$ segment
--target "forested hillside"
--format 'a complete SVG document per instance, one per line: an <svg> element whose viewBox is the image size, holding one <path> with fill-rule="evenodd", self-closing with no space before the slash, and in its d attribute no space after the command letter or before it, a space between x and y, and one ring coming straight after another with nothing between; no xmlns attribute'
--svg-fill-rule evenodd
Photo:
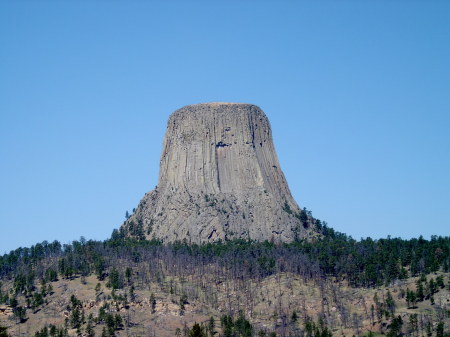
<svg viewBox="0 0 450 337"><path fill-rule="evenodd" d="M324 235L313 242L301 241L285 244L262 242L231 241L217 244L191 245L182 242L166 245L159 242L126 238L120 231L114 230L112 237L104 242L81 239L68 244L42 242L29 248L20 248L0 257L0 302L3 306L0 315L0 323L16 333L23 327L37 336L61 336L83 334L87 336L139 335L136 327L147 324L129 318L132 311L140 319L161 313L165 302L167 312L175 313L180 325L163 335L218 336L305 336L358 335L380 333L392 336L409 335L443 336L449 327L448 278L450 254L450 238L437 236L427 240L422 238L406 240L398 238L355 240L316 221L317 228ZM32 317L42 315L56 302L62 304L66 312L60 319L35 321ZM157 321L148 324L156 336L162 334ZM79 285L79 293L70 291L70 286ZM169 310L170 302L176 307Z"/></svg>
<svg viewBox="0 0 450 337"><path fill-rule="evenodd" d="M313 242L300 241L289 244L275 244L266 241L261 243L238 240L215 244L189 245L182 242L164 245L157 241L136 240L125 238L118 230L114 230L110 239L103 242L81 239L69 245L56 241L49 243L45 241L28 248L19 248L0 257L0 276L10 278L24 273L40 280L46 271L53 270L66 277L77 274L86 276L93 273L100 277L114 267L120 267L119 261L148 262L155 260L169 261L186 266L186 262L190 265L217 263L229 267L238 275L253 275L253 277L263 277L277 271L287 271L300 275L309 275L315 278L330 276L347 280L351 286L361 286L370 287L389 283L396 280L440 271L449 272L450 244L450 237L433 236L430 241L422 238L406 240L398 238L391 238L375 240L368 238L357 241L326 226L320 225L323 237ZM34 269L29 270L30 264Z"/></svg>

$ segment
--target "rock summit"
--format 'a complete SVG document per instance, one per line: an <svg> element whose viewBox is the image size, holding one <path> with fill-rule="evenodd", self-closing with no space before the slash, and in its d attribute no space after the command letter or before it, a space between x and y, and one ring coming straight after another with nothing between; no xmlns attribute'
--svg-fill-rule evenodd
<svg viewBox="0 0 450 337"><path fill-rule="evenodd" d="M260 241L290 242L297 239L307 238L312 235L313 219L300 209L291 194L278 160L272 139L270 124L264 112L256 105L237 103L204 103L186 106L172 113L169 119L162 150L158 185L154 190L146 194L133 213L120 229L128 236L151 239L158 239L164 242L184 241L190 243L201 243L240 239Z"/></svg>

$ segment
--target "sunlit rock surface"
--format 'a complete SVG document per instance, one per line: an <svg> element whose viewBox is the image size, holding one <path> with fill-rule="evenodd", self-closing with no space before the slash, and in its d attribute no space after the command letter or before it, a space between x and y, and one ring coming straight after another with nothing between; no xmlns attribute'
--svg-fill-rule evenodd
<svg viewBox="0 0 450 337"><path fill-rule="evenodd" d="M236 103L205 103L186 106L176 111L170 116L163 143L158 186L152 191L146 194L132 215L126 222L122 228L128 235L161 240L165 242L184 241L191 243L200 243L239 238L259 241L268 240L279 242L289 242L295 239L307 238L313 234L311 219L301 220L299 207L291 195L285 178L279 164L272 139L270 124L263 111L255 105Z"/></svg>

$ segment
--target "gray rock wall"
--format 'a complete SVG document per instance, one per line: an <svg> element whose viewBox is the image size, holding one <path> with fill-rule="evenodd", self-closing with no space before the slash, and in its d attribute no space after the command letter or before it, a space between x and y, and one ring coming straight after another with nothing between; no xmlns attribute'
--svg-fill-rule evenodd
<svg viewBox="0 0 450 337"><path fill-rule="evenodd" d="M273 143L269 121L261 109L254 105L235 103L204 103L184 107L174 112L169 119L161 156L159 181L156 189L146 194L133 214L123 227L128 235L159 239L165 242L182 241L197 243L239 238L261 241L266 240L289 242L297 238L306 238L315 234L312 230L312 219L300 220L300 209L292 197L278 161Z"/></svg>

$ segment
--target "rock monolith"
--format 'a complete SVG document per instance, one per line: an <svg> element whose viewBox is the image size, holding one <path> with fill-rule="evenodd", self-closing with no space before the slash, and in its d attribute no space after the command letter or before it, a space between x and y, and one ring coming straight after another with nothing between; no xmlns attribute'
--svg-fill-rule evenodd
<svg viewBox="0 0 450 337"><path fill-rule="evenodd" d="M239 238L258 241L271 240L277 242L289 242L314 235L312 218L299 208L292 196L276 155L269 122L263 111L255 105L236 103L204 103L186 106L172 113L169 119L160 161L159 181L155 189L145 195L134 212L120 229L128 235L140 238L158 239L164 242L184 241L190 243L200 243L222 241Z"/></svg>

